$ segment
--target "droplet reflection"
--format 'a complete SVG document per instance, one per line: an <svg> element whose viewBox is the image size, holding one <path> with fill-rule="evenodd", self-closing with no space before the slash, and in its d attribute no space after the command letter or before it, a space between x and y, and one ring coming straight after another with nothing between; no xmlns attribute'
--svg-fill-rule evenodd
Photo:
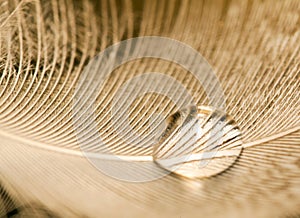
<svg viewBox="0 0 300 218"><path fill-rule="evenodd" d="M204 106L197 107L195 106L190 106L177 112L169 117L167 121L167 126L158 143L154 146L153 155L154 161L163 168L169 171L182 176L192 178L199 178L212 176L222 172L230 167L234 163L241 152L242 148L241 132L233 119L223 111Z"/></svg>

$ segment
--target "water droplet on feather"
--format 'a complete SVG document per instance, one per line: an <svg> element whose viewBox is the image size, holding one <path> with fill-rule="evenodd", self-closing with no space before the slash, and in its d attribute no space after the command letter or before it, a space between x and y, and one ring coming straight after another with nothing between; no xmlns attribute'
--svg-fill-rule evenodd
<svg viewBox="0 0 300 218"><path fill-rule="evenodd" d="M197 107L195 106L190 106L180 110L167 119L167 126L154 148L153 153L153 158L156 163L163 168L178 175L191 178L198 178L209 177L220 173L226 170L236 161L242 150L242 135L240 129L230 115L223 111L204 106Z"/></svg>

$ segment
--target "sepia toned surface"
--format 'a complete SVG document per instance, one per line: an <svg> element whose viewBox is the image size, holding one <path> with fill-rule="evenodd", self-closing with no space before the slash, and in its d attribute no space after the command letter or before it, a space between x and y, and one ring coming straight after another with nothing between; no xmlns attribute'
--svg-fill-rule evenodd
<svg viewBox="0 0 300 218"><path fill-rule="evenodd" d="M268 217L284 217L300 214L300 51L300 1L125 1L73 1L69 0L37 1L0 0L0 7L0 175L1 183L0 218L10 212L22 217L60 216L65 217ZM168 37L184 43L197 50L210 64L219 80L226 99L226 112L231 115L242 132L244 149L236 163L222 174L199 180L190 180L170 174L160 179L143 183L124 182L110 177L100 172L82 155L72 121L72 104L75 90L84 68L98 53L114 43L137 36L159 36ZM117 68L110 74L97 98L96 121L99 132L111 146L114 155L149 156L153 153L151 147L136 150L124 149L123 139L117 137L113 128L110 110L112 99L120 87L133 77L149 72L159 72L174 78L186 87L198 105L208 105L208 99L204 89L191 73L176 64L153 58L145 58L129 62ZM131 107L130 116L137 131L146 134L152 113L159 113L166 117L179 109L167 97L150 93L135 100ZM166 87L163 80L154 86ZM95 152L100 149L92 146L91 151Z"/></svg>

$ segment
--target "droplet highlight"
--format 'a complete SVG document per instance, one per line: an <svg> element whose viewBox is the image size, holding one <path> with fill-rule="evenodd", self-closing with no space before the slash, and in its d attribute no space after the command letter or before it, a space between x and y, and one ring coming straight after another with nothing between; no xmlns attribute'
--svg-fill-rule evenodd
<svg viewBox="0 0 300 218"><path fill-rule="evenodd" d="M233 118L225 112L206 106L190 106L180 110L167 119L167 126L163 133L156 144L153 149L153 160L161 167L169 171L178 175L190 178L200 178L209 177L221 173L230 167L236 161L242 150L242 135L240 130Z"/></svg>

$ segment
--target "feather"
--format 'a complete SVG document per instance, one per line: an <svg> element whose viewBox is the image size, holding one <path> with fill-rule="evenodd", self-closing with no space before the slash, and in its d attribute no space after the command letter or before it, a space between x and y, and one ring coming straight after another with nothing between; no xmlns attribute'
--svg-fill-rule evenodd
<svg viewBox="0 0 300 218"><path fill-rule="evenodd" d="M64 0L0 0L0 9L0 217L163 217L285 217L300 214L300 58L300 5L297 0L277 1L234 1L227 0L202 1L116 0L86 1ZM153 143L165 127L158 120L163 120L190 103L189 95L197 105L209 105L211 99L225 102L223 109L232 117L242 134L243 150L233 165L222 173L205 178L193 179L171 174L152 161ZM119 59L129 56L132 51L141 56L145 44L133 43L121 50L113 50L112 55L98 61L100 52L126 39L145 36L158 36L172 39L188 45L204 57L212 68L224 95L218 95L210 77L205 80L212 89L210 93L192 73L178 64L156 58L144 57L126 62L113 69ZM94 92L91 87L98 87L97 79L91 81L91 76L101 77L105 72L98 72L95 65L106 62L107 69L113 71L103 79L102 88ZM194 55L185 57L194 70L199 65ZM124 120L126 114L131 128L145 138L140 139L129 131ZM74 112L74 103L79 111L92 110L93 115L79 116ZM176 49L169 54L178 57L184 54L184 50ZM176 104L167 96L160 95L156 92L168 93L180 103ZM98 137L92 132L96 129L106 146L100 146ZM151 77L149 73L157 72L165 76ZM94 107L90 107L89 96L95 100ZM159 48L147 47L147 51L156 52ZM143 78L135 83L127 83L135 78ZM177 88L178 82L188 94ZM142 176L147 181L135 182ZM115 108L115 118L111 112L111 108ZM142 95L147 90L156 90Z"/></svg>

